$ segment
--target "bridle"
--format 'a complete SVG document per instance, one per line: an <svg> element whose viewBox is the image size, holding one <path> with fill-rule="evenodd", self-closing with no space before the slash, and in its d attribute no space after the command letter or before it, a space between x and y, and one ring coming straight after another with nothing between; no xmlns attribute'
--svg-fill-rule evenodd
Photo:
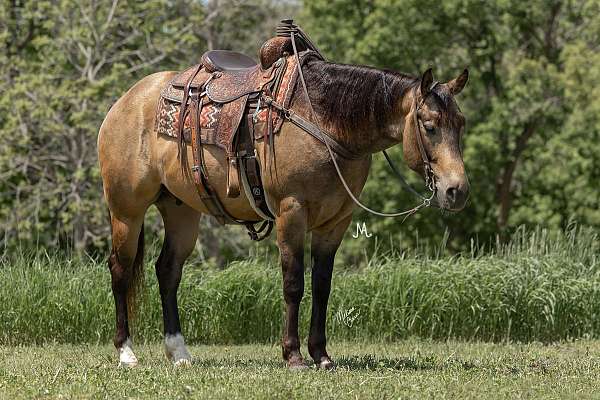
<svg viewBox="0 0 600 400"><path fill-rule="evenodd" d="M305 33L296 25L290 24L277 26L278 34L285 34L290 36L293 50L298 67L298 73L309 107L310 117L315 123L305 119L291 110L281 106L270 97L262 95L262 100L269 106L273 107L282 112L284 118L296 125L325 144L338 176L347 193L357 206L372 214L383 217L398 217L402 216L406 218L423 208L430 207L437 191L436 184L436 177L431 166L431 162L424 146L419 113L428 96L439 83L434 81L427 93L417 102L415 93L413 104L413 118L415 135L417 144L424 168L424 174L426 187L432 193L427 197L422 195L410 186L394 164L385 150L382 151L388 163L404 188L419 198L423 202L408 210L391 213L385 213L374 210L363 204L352 192L343 176L332 147L338 148L342 147L318 126L318 120L308 93L306 82L303 75L302 66L296 44L296 34L307 48L315 52L320 58L324 59L321 54ZM352 153L345 150L336 152L343 155ZM343 157L347 158L357 158L355 157Z"/></svg>
<svg viewBox="0 0 600 400"><path fill-rule="evenodd" d="M418 148L419 150L424 167L424 171L426 186L430 191L435 192L435 175L431 166L431 163L424 146L423 141L423 135L419 116L419 112L428 97L439 83L438 81L434 81L427 92L418 103L416 100L416 96L414 97L413 104L414 113L413 118L415 129Z"/></svg>

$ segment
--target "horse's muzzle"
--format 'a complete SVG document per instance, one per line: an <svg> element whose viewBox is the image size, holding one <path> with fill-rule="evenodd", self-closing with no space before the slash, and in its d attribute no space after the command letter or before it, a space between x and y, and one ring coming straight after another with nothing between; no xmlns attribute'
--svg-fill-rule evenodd
<svg viewBox="0 0 600 400"><path fill-rule="evenodd" d="M438 180L437 185L437 201L440 207L446 210L453 211L460 211L465 207L469 194L469 184L466 176L462 177L454 177Z"/></svg>

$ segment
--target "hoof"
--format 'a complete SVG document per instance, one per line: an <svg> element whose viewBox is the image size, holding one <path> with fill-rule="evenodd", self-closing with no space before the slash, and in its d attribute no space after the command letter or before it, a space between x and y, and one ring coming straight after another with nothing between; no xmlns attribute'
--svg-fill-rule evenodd
<svg viewBox="0 0 600 400"><path fill-rule="evenodd" d="M330 358L326 357L322 357L320 362L316 363L318 369L331 370L335 369L335 365L333 361Z"/></svg>
<svg viewBox="0 0 600 400"><path fill-rule="evenodd" d="M192 363L190 359L186 359L184 358L173 362L174 367L179 368L184 368L191 367Z"/></svg>
<svg viewBox="0 0 600 400"><path fill-rule="evenodd" d="M288 369L291 371L304 371L309 369L309 366L303 363L304 364L292 364L288 363Z"/></svg>
<svg viewBox="0 0 600 400"><path fill-rule="evenodd" d="M305 370L309 368L304 361L304 359L300 356L293 356L287 361L287 365L288 369L294 371L298 371Z"/></svg>
<svg viewBox="0 0 600 400"><path fill-rule="evenodd" d="M183 336L179 333L173 335L165 335L165 352L168 359L172 361L175 367L182 367L191 365L192 358L185 345Z"/></svg>
<svg viewBox="0 0 600 400"><path fill-rule="evenodd" d="M132 349L132 344L130 339L127 339L123 345L118 349L119 355L119 367L125 367L130 368L134 367L138 365L138 360L134 353Z"/></svg>

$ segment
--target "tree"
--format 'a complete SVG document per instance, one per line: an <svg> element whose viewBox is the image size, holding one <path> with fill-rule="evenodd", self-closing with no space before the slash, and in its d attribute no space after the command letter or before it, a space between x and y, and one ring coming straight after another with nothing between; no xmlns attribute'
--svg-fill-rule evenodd
<svg viewBox="0 0 600 400"><path fill-rule="evenodd" d="M3 143L0 153L0 169L3 173L0 207L4 242L57 244L71 242L79 251L92 244L103 245L108 237L108 226L102 201L95 145L99 126L110 105L137 79L155 69L176 66L184 55L182 48L200 51L202 44L190 29L202 19L202 9L197 5L185 19L172 13L168 1L128 2L77 1L63 0L31 2L3 2L2 14L8 16L3 31L4 56L0 59L0 73L5 77L0 102L0 114L4 116L0 126L0 139Z"/></svg>
<svg viewBox="0 0 600 400"><path fill-rule="evenodd" d="M431 65L438 78L452 78L463 66L470 66L471 81L458 100L467 117L467 133L465 139L465 161L472 185L471 203L460 216L426 213L413 219L406 227L410 233L399 238L399 223L373 219L361 212L356 216L369 221L376 231L391 233L400 243L415 245L416 230L438 243L449 229L451 248L466 249L473 237L485 242L522 224L540 224L553 229L564 228L571 221L598 226L597 191L588 189L597 174L594 160L599 158L597 143L598 130L593 120L586 131L577 125L577 116L589 115L596 105L595 96L581 96L581 92L592 93L597 84L594 75L580 85L576 79L584 67L596 71L598 28L598 1L544 1L522 2L511 0L484 2L472 0L423 1L409 0L340 1L332 2L316 0L306 4L304 17L315 40L333 60L373 65L418 74ZM380 158L375 164L364 198L371 204L388 209L400 208L415 201L387 182L390 178L385 172ZM580 197L573 192L586 193Z"/></svg>

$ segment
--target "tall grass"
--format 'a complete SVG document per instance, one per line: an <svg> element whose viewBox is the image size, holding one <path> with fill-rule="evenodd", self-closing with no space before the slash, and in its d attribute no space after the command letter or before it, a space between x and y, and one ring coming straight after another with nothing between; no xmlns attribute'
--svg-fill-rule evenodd
<svg viewBox="0 0 600 400"><path fill-rule="evenodd" d="M501 341L550 341L584 337L600 337L600 271L598 235L592 230L572 229L565 234L553 236L544 231L518 232L510 243L496 246L494 251L482 252L474 247L471 254L451 257L407 255L398 252L372 258L366 266L351 270L336 266L329 312L328 336L335 339L392 340L414 336L442 339L448 338ZM60 342L109 342L114 328L114 308L110 285L110 275L104 261L27 252L3 257L0 266L0 344ZM182 327L189 343L223 343L278 342L281 333L283 309L280 269L275 261L267 258L234 263L223 271L189 267L185 269L179 296ZM161 337L162 321L159 297L151 257L147 257L146 274L147 292L134 325L134 339L154 342ZM303 336L307 332L310 310L310 288L307 288L301 312Z"/></svg>

